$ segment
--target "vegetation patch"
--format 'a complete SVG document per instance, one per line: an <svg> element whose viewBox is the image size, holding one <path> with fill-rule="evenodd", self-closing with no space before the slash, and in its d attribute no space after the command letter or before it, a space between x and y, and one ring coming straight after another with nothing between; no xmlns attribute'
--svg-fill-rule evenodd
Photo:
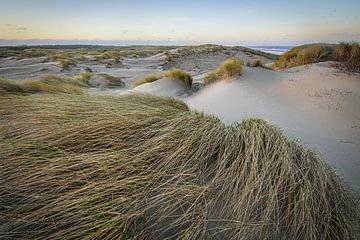
<svg viewBox="0 0 360 240"><path fill-rule="evenodd" d="M103 77L107 82L106 87L111 88L118 88L125 87L125 83L121 80L121 78L109 75L110 74L101 73L96 75Z"/></svg>
<svg viewBox="0 0 360 240"><path fill-rule="evenodd" d="M337 46L336 47L336 60L339 62L336 66L348 72L355 72L360 73L360 47L359 43L341 43Z"/></svg>
<svg viewBox="0 0 360 240"><path fill-rule="evenodd" d="M219 67L219 68L212 72L207 75L204 80L206 86L207 85L213 83L217 81L224 80L232 78L241 76L242 72L242 64L240 60L236 58L231 58L227 60Z"/></svg>
<svg viewBox="0 0 360 240"><path fill-rule="evenodd" d="M84 88L88 86L88 82L90 78L90 74L84 73L80 75L75 77L68 77L49 75L42 76L41 78L33 80L12 80L0 79L0 95L15 94L23 94L46 93L70 93L81 94L85 93Z"/></svg>
<svg viewBox="0 0 360 240"><path fill-rule="evenodd" d="M192 78L190 74L182 70L177 68L174 68L167 72L166 72L164 76L181 82L182 83L188 88L191 88L192 84Z"/></svg>
<svg viewBox="0 0 360 240"><path fill-rule="evenodd" d="M277 128L262 120L250 119L238 124L227 126L216 118L192 111L181 101L145 95L128 95L119 97L78 95L46 95L0 96L1 105L0 110L0 235L6 239L26 238L33 239L242 239L357 239L359 231L359 200L324 162L315 154L294 141L287 139Z"/></svg>
<svg viewBox="0 0 360 240"><path fill-rule="evenodd" d="M151 75L149 76L148 76L135 82L134 85L134 87L147 83L150 83L158 80L163 78L163 76L155 75Z"/></svg>
<svg viewBox="0 0 360 240"><path fill-rule="evenodd" d="M275 65L276 68L282 69L314 63L329 61L333 61L337 62L334 65L340 69L349 72L360 72L360 44L355 42L353 43L327 44L315 44L305 45L291 49L291 50L281 56L278 61Z"/></svg>

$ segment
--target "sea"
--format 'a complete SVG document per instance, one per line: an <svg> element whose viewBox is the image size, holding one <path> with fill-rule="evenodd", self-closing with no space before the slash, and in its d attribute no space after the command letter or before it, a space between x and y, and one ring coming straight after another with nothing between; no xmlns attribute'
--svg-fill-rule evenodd
<svg viewBox="0 0 360 240"><path fill-rule="evenodd" d="M250 48L256 50L262 51L268 53L279 55L281 55L288 51L289 50L295 46L247 46Z"/></svg>

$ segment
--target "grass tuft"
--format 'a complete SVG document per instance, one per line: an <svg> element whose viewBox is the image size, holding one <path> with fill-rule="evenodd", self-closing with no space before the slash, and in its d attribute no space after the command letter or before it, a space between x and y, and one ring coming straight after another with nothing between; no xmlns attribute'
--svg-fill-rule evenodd
<svg viewBox="0 0 360 240"><path fill-rule="evenodd" d="M253 62L252 66L255 67L262 67L263 65L262 61L260 60L262 59L257 59Z"/></svg>
<svg viewBox="0 0 360 240"><path fill-rule="evenodd" d="M73 78L67 77L57 76L51 75L47 75L43 76L38 79L30 80L12 80L0 79L0 95L15 94L23 94L46 93L70 93L81 94L85 93L84 88L88 86L88 82L90 78L90 73L84 73Z"/></svg>
<svg viewBox="0 0 360 240"><path fill-rule="evenodd" d="M98 74L98 76L104 77L107 82L106 87L111 88L120 88L125 87L125 83L121 80L121 78L109 75L110 74L103 73Z"/></svg>
<svg viewBox="0 0 360 240"><path fill-rule="evenodd" d="M76 66L76 62L77 63L75 60L67 58L60 58L59 61L59 63L61 70L69 70L72 66Z"/></svg>
<svg viewBox="0 0 360 240"><path fill-rule="evenodd" d="M296 239L357 239L359 231L359 200L319 157L296 142L287 139L280 130L262 120L252 119L228 127L217 119L192 111L181 101L145 95L128 95L119 97L78 95L45 95L15 96L0 96L1 105L0 110L0 235L6 239L22 238L33 239Z"/></svg>
<svg viewBox="0 0 360 240"><path fill-rule="evenodd" d="M339 62L338 67L346 71L351 72L356 72L360 73L360 47L359 43L340 43L336 48L336 60Z"/></svg>
<svg viewBox="0 0 360 240"><path fill-rule="evenodd" d="M190 74L182 70L177 68L174 68L167 72L166 72L164 76L172 79L177 80L183 83L186 87L190 88L192 85L192 78Z"/></svg>
<svg viewBox="0 0 360 240"><path fill-rule="evenodd" d="M334 45L326 44L312 44L308 45L299 46L292 49L285 54L281 55L275 67L282 69L309 64L314 63L334 60Z"/></svg>
<svg viewBox="0 0 360 240"><path fill-rule="evenodd" d="M206 85L213 83L217 81L224 80L236 77L241 76L242 72L242 64L240 60L236 58L231 58L227 60L219 67L219 68L212 72L208 74L204 80Z"/></svg>
<svg viewBox="0 0 360 240"><path fill-rule="evenodd" d="M163 76L151 75L149 76L148 76L135 82L134 85L134 87L147 83L150 83L158 80L163 78Z"/></svg>

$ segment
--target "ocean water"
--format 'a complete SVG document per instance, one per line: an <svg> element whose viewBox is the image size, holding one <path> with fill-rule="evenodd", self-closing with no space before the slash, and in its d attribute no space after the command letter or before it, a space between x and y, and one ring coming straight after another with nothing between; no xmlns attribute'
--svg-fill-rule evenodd
<svg viewBox="0 0 360 240"><path fill-rule="evenodd" d="M294 47L292 46L249 46L249 48L256 50L262 51L268 53L276 54L277 55L281 55L283 54L292 48Z"/></svg>

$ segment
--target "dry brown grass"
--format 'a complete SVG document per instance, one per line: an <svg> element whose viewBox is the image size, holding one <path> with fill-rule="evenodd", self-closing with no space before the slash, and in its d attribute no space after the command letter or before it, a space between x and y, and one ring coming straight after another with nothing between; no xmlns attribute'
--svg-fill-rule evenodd
<svg viewBox="0 0 360 240"><path fill-rule="evenodd" d="M240 60L236 58L231 58L227 60L219 67L219 68L212 72L208 74L204 80L206 86L207 85L217 81L224 80L232 78L241 76L242 72L242 64Z"/></svg>
<svg viewBox="0 0 360 240"><path fill-rule="evenodd" d="M20 238L33 239L311 239L356 239L359 235L359 218L358 199L320 158L294 141L289 140L276 128L261 120L247 120L239 124L226 126L217 119L189 110L185 104L176 100L145 95L132 95L117 97L77 95L32 95L28 96L0 96L0 235L6 239Z"/></svg>

